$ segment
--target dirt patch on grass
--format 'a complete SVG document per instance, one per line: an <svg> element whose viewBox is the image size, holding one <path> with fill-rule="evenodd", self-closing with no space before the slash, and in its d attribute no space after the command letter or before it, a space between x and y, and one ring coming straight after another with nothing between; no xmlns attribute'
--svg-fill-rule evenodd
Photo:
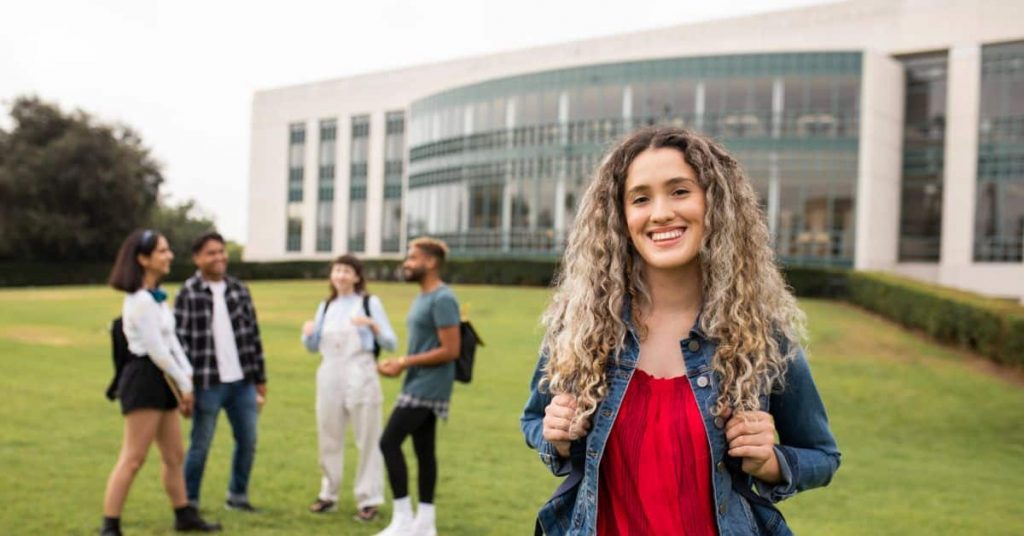
<svg viewBox="0 0 1024 536"><path fill-rule="evenodd" d="M67 347L73 344L71 337L51 328L36 326L16 325L0 326L0 338L21 343L42 345L56 347Z"/></svg>

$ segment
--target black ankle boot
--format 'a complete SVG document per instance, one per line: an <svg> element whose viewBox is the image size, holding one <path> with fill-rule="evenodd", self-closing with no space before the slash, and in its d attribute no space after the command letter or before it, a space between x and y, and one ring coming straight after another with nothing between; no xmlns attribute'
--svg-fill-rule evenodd
<svg viewBox="0 0 1024 536"><path fill-rule="evenodd" d="M122 533L120 529L120 518L104 517L101 529L100 536L122 536Z"/></svg>
<svg viewBox="0 0 1024 536"><path fill-rule="evenodd" d="M175 509L175 531L211 532L222 531L222 526L218 523L210 523L201 518L197 509L190 505Z"/></svg>

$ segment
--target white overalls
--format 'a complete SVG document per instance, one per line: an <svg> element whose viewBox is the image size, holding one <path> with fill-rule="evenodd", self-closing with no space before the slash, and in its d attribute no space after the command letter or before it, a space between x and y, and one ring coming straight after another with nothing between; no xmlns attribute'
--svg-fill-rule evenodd
<svg viewBox="0 0 1024 536"><path fill-rule="evenodd" d="M358 464L354 486L354 493L358 508L384 504L384 465L379 445L382 423L382 393L373 353L362 349L357 328L349 320L362 314L362 301L357 301L354 307L344 315L345 321L328 323L325 318L320 338L319 349L322 355L322 361L317 373L317 398L316 409L319 439L320 463L323 475L319 499L337 502L343 473L345 436L346 425L351 422L356 446L359 451Z"/></svg>

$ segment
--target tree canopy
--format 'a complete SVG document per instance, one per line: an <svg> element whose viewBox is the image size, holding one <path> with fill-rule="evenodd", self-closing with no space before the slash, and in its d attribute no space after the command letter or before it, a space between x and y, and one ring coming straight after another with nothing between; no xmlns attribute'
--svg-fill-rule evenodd
<svg viewBox="0 0 1024 536"><path fill-rule="evenodd" d="M0 128L0 258L28 261L112 260L121 242L133 229L152 226L165 234L178 255L187 252L193 237L214 227L213 221L201 215L192 199L175 206L163 206L160 202L160 188L164 180L160 164L130 127L99 122L83 111L64 112L57 105L29 96L15 99L10 109L10 131Z"/></svg>
<svg viewBox="0 0 1024 536"><path fill-rule="evenodd" d="M111 258L125 235L145 222L157 201L159 188L163 180L160 167L137 135L129 127L100 124L84 112L64 113L56 106L33 97L20 97L12 105L13 130L0 134L0 257L28 260L78 260Z"/></svg>

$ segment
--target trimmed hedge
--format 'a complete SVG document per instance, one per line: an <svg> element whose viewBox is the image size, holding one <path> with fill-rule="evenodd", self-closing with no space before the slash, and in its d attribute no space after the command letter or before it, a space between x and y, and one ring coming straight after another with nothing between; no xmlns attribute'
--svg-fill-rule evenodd
<svg viewBox="0 0 1024 536"><path fill-rule="evenodd" d="M527 260L494 258L478 259L456 259L447 262L444 272L447 281L459 284L480 284L545 286L550 285L556 266L555 260ZM105 284L111 268L110 262L19 262L5 261L0 263L0 287ZM234 276L247 281L259 280L310 279L327 278L329 263L325 261L237 262L229 263L229 272ZM400 279L400 260L364 260L366 278L378 281L396 281ZM182 282L195 272L195 267L190 263L175 262L167 281Z"/></svg>
<svg viewBox="0 0 1024 536"><path fill-rule="evenodd" d="M846 296L848 289L848 280L849 270L838 268L790 266L783 268L783 274L794 294L800 297L812 297L817 298L840 299Z"/></svg>
<svg viewBox="0 0 1024 536"><path fill-rule="evenodd" d="M910 328L919 329L942 342L955 344L983 354L1000 363L1024 366L1024 307L1008 301L986 298L970 293L929 284L889 274L866 272L850 272L848 276L848 301L879 314Z"/></svg>
<svg viewBox="0 0 1024 536"><path fill-rule="evenodd" d="M535 286L550 286L559 263L554 259L510 259L489 257L480 259L454 258L445 265L444 276L447 281L457 284L481 284ZM110 268L110 263L80 263L0 262L0 287L68 285L105 284ZM315 279L327 277L328 265L327 261L242 262L234 261L229 264L229 273L243 280ZM788 267L783 270L787 280L798 296L840 298L846 293L846 270L810 267ZM364 260L367 279L382 281L396 281L400 279L400 260ZM194 272L194 266L186 262L176 262L167 280L171 282L182 282Z"/></svg>
<svg viewBox="0 0 1024 536"><path fill-rule="evenodd" d="M928 284L888 274L857 272L835 268L790 266L782 270L787 281L797 296L846 300L914 329L919 329L938 340L968 348L1002 363L1024 366L1024 307L1008 302ZM556 259L457 258L447 262L444 278L451 283L534 286L550 286L557 268ZM56 263L0 262L0 287L84 284L104 284L110 269L110 263ZM244 280L314 279L327 278L328 263L323 261L293 261L289 262L232 262L229 269L231 274ZM367 279L379 281L397 281L400 277L400 260L365 260ZM168 281L182 282L195 271L189 263L175 263Z"/></svg>

